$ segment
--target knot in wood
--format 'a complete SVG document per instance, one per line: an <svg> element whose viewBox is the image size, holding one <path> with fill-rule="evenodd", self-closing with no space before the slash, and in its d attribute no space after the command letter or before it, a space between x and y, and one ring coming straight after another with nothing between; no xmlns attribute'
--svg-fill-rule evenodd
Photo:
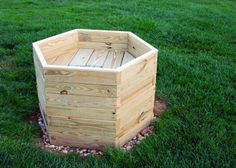
<svg viewBox="0 0 236 168"><path fill-rule="evenodd" d="M67 95L68 93L68 91L67 90L64 90L60 91L60 94L63 95Z"/></svg>

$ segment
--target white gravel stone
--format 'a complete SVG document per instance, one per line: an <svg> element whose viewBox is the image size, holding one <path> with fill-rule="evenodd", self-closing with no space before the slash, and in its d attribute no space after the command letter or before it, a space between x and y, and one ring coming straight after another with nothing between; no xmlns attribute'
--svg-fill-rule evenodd
<svg viewBox="0 0 236 168"><path fill-rule="evenodd" d="M68 151L64 149L64 150L61 151L66 154L67 152L68 154Z"/></svg>
<svg viewBox="0 0 236 168"><path fill-rule="evenodd" d="M47 147L51 148L55 148L55 145L50 145Z"/></svg>

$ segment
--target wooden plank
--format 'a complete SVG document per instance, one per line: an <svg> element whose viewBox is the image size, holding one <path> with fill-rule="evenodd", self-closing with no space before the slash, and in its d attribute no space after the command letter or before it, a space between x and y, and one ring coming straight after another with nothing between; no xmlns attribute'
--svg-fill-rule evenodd
<svg viewBox="0 0 236 168"><path fill-rule="evenodd" d="M125 51L124 56L122 62L121 66L122 65L123 65L133 60L134 59L136 58L131 54L129 52Z"/></svg>
<svg viewBox="0 0 236 168"><path fill-rule="evenodd" d="M36 78L37 88L37 92L39 103L40 103L43 110L44 111L46 111L46 105L45 90L45 81L42 75L38 69L39 68L35 67Z"/></svg>
<svg viewBox="0 0 236 168"><path fill-rule="evenodd" d="M138 57L149 51L150 51L155 48L152 47L141 39L132 33L129 33L128 36L128 52L132 54L133 56Z"/></svg>
<svg viewBox="0 0 236 168"><path fill-rule="evenodd" d="M119 79L118 80L117 72L102 71L98 71L94 69L84 70L77 69L75 70L59 68L46 68L45 73L45 80L48 81L60 82L75 83L97 84L112 85L116 85Z"/></svg>
<svg viewBox="0 0 236 168"><path fill-rule="evenodd" d="M128 47L127 44L114 43L110 43L94 42L87 42L79 41L78 46L80 48L95 49L111 50L116 50L123 51L127 50Z"/></svg>
<svg viewBox="0 0 236 168"><path fill-rule="evenodd" d="M66 35L57 36L50 38L47 40L42 41L44 42L39 42L39 47L44 56L45 59L48 64L53 64L54 61L56 61L57 57L64 54L68 53L68 51L72 50L77 48L78 42L78 36L77 32L72 31L72 32L65 34Z"/></svg>
<svg viewBox="0 0 236 168"><path fill-rule="evenodd" d="M47 93L46 98L46 104L50 106L58 107L62 107L64 106L69 107L67 106L74 107L85 107L92 108L105 109L109 109L117 107L120 104L118 103L116 98L97 97L93 96L89 96L67 95L63 95L57 94Z"/></svg>
<svg viewBox="0 0 236 168"><path fill-rule="evenodd" d="M66 52L64 52L58 55L53 63L55 65L69 65L69 64L73 58L76 53L78 49L77 48L73 48L69 50L66 50Z"/></svg>
<svg viewBox="0 0 236 168"><path fill-rule="evenodd" d="M149 73L153 73L153 71L156 72L157 62L157 58L156 53L153 53L149 55L148 56L138 60L138 57L137 59L138 61L133 64L132 65L125 68L121 71L121 78L120 76L121 83L125 81L126 80L133 78L135 75L135 77L139 74L144 72L148 74Z"/></svg>
<svg viewBox="0 0 236 168"><path fill-rule="evenodd" d="M51 126L61 127L65 127L73 129L77 129L82 131L86 131L87 133L92 132L90 133L108 132L114 135L115 133L115 122L113 121L96 120L84 119L78 118L74 118L70 117L70 118L54 116L47 116L48 120L48 125Z"/></svg>
<svg viewBox="0 0 236 168"><path fill-rule="evenodd" d="M72 31L64 33L54 36L53 36L37 42L38 45L40 49L46 51L44 52L53 51L56 49L61 49L59 48L66 46L64 45L68 45L72 44L76 46L78 43L78 32L76 31Z"/></svg>
<svg viewBox="0 0 236 168"><path fill-rule="evenodd" d="M135 106L140 103L142 103L143 99L145 100L146 99L154 95L155 91L155 87L153 85L149 84L147 86L143 87L140 91L133 93L132 94L132 95L127 96L120 100L120 105L117 110L117 112L116 112L119 117L120 114L118 113L123 112L124 110L124 108L129 108L133 106ZM122 109L119 109L120 108ZM123 108L123 111L122 110Z"/></svg>
<svg viewBox="0 0 236 168"><path fill-rule="evenodd" d="M46 103L45 93L44 82L43 80L39 75L36 79L37 83L37 92L39 101L42 106L44 111L45 111Z"/></svg>
<svg viewBox="0 0 236 168"><path fill-rule="evenodd" d="M121 32L107 31L103 31L97 30L99 31L93 30L80 30L78 31L79 41L96 42L112 43L116 43L127 44L128 40L128 33L126 32Z"/></svg>
<svg viewBox="0 0 236 168"><path fill-rule="evenodd" d="M122 97L128 95L133 92L135 92L140 89L140 88L148 83L154 82L153 83L153 85L155 85L156 75L156 71L153 70L152 73L150 70L150 73L147 73L144 71L138 74L137 74L135 78L131 78L126 80L119 84L118 83L117 90L117 97Z"/></svg>
<svg viewBox="0 0 236 168"><path fill-rule="evenodd" d="M90 58L87 63L86 66L102 67L106 58L106 57L108 53L108 51L106 50L94 50L94 51L90 57Z"/></svg>
<svg viewBox="0 0 236 168"><path fill-rule="evenodd" d="M39 74L44 78L44 71L41 61L40 62L39 57L36 51L34 49L33 52L33 58L35 70L37 68Z"/></svg>
<svg viewBox="0 0 236 168"><path fill-rule="evenodd" d="M138 80L134 82L131 81L133 80L130 80L130 82L126 83L131 85L123 85L123 83L120 87L119 85L118 91L119 91L118 97L119 96L121 100L121 104L126 99L130 97L134 94L139 92L140 91L141 91L146 88L146 89L150 86L155 86L154 79L155 81L155 77L154 74L151 74L149 75L143 79ZM132 85L133 84L135 85Z"/></svg>
<svg viewBox="0 0 236 168"><path fill-rule="evenodd" d="M109 51L109 52L106 59L104 64L103 67L104 68L116 68L120 66L121 66L122 61L124 54L124 52L122 51Z"/></svg>
<svg viewBox="0 0 236 168"><path fill-rule="evenodd" d="M72 60L69 65L72 66L85 66L94 50L92 49L79 49L78 52L77 52Z"/></svg>
<svg viewBox="0 0 236 168"><path fill-rule="evenodd" d="M128 128L133 121L135 121L142 115L151 109L153 109L154 105L154 95L149 94L149 96L146 96L145 94L145 98L137 104L133 104L133 105L127 108L125 107L121 107L119 110L118 108L117 117L117 131L118 133L122 132ZM140 98L142 96L141 94Z"/></svg>
<svg viewBox="0 0 236 168"><path fill-rule="evenodd" d="M89 148L95 148L102 149L107 146L114 147L115 141L115 136L113 133L104 131L98 130L95 132L87 132L87 129L76 128L70 129L72 128L62 127L49 126L49 134L51 141L52 144L58 145L69 146L73 146Z"/></svg>
<svg viewBox="0 0 236 168"><path fill-rule="evenodd" d="M146 115L143 115L141 119L143 121L141 122L136 121L136 123L131 123L132 125L122 133L122 136L118 136L116 140L116 147L120 147L124 145L125 143L131 139L150 124L153 119L153 113L150 112L153 110L149 110L151 111L144 114Z"/></svg>
<svg viewBox="0 0 236 168"><path fill-rule="evenodd" d="M113 108L107 109L103 109L84 107L69 107L71 106L65 107L60 107L48 106L46 107L47 111L47 114L51 116L56 116L60 117L73 118L92 119L100 120L115 121L116 119L115 109Z"/></svg>
<svg viewBox="0 0 236 168"><path fill-rule="evenodd" d="M66 83L46 81L45 85L45 89L47 93L51 93L60 94L61 91L66 91L68 95L78 95L93 96L112 97L117 97L117 87L113 85L103 85L91 84L73 83Z"/></svg>

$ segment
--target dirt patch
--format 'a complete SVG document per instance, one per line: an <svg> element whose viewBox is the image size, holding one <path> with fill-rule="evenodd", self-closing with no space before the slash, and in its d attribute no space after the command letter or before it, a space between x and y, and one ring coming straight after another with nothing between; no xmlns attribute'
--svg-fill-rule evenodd
<svg viewBox="0 0 236 168"><path fill-rule="evenodd" d="M164 101L160 100L156 100L154 106L154 116L159 117L163 114L166 108L166 103Z"/></svg>

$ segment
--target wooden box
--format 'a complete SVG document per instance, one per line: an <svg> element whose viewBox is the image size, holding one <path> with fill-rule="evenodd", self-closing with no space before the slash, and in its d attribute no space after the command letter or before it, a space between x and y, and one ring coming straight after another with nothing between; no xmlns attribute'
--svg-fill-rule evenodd
<svg viewBox="0 0 236 168"><path fill-rule="evenodd" d="M64 33L33 43L33 50L34 60L37 82L37 88L40 108L52 144L59 145L73 146L95 148L102 148L106 146L119 147L129 140L150 123L153 118L153 112L155 89L157 58L157 50L131 32L76 29L68 32Z"/></svg>

